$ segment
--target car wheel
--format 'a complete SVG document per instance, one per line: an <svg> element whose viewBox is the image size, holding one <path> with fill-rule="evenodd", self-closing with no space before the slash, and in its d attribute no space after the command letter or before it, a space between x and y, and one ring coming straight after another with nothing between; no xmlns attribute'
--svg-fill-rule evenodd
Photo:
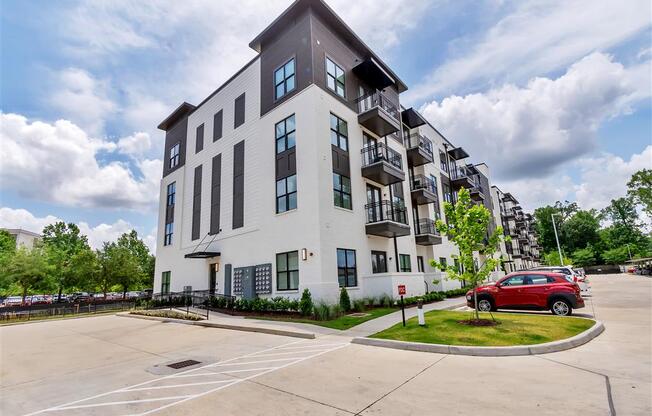
<svg viewBox="0 0 652 416"><path fill-rule="evenodd" d="M483 312L490 312L493 308L490 300L486 299L482 299L478 300L478 311Z"/></svg>
<svg viewBox="0 0 652 416"><path fill-rule="evenodd" d="M561 299L559 299L552 302L551 311L554 315L561 316L570 316L572 313L572 308L568 301Z"/></svg>

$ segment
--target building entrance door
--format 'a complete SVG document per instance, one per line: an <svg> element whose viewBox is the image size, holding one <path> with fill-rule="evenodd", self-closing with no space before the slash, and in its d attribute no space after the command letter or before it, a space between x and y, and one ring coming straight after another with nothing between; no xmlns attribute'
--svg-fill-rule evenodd
<svg viewBox="0 0 652 416"><path fill-rule="evenodd" d="M209 267L209 275L208 290L210 295L215 295L216 292L217 278L216 264L210 264Z"/></svg>

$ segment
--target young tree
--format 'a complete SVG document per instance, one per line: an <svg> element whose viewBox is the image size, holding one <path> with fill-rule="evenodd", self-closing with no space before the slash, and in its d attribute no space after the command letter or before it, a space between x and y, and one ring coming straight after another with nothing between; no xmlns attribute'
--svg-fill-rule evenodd
<svg viewBox="0 0 652 416"><path fill-rule="evenodd" d="M627 185L628 187L628 193L636 203L641 205L650 218L652 218L652 169L644 169L635 173L631 178Z"/></svg>
<svg viewBox="0 0 652 416"><path fill-rule="evenodd" d="M142 274L138 260L128 248L120 246L115 243L105 243L101 259L101 269L100 274L104 280L112 285L116 284L122 288L123 298L124 299L128 290L142 281Z"/></svg>
<svg viewBox="0 0 652 416"><path fill-rule="evenodd" d="M137 261L141 274L141 279L143 283L147 284L151 287L153 283L154 273L154 256L151 255L149 249L143 240L138 238L138 234L135 230L131 230L131 232L122 234L118 239L116 243L117 247L122 247L130 251Z"/></svg>
<svg viewBox="0 0 652 416"><path fill-rule="evenodd" d="M503 230L501 226L496 227L493 233L487 238L491 219L491 212L482 205L472 203L468 189L462 189L458 194L458 200L454 205L445 201L444 206L445 217L448 221L437 220L436 225L437 229L458 247L459 251L458 259L460 267L444 265L432 260L431 266L446 271L449 278L466 282L470 284L474 290L475 302L477 306L477 294L475 288L488 277L500 262L500 259L493 256L496 251L503 236ZM473 253L477 252L485 258L483 263L476 266ZM476 307L475 312L475 320L479 321L479 314Z"/></svg>
<svg viewBox="0 0 652 416"><path fill-rule="evenodd" d="M4 273L9 281L21 289L22 302L24 305L26 296L30 290L37 289L48 290L52 283L48 281L48 263L42 249L37 247L31 249L21 246L15 252L6 265Z"/></svg>
<svg viewBox="0 0 652 416"><path fill-rule="evenodd" d="M46 226L43 231L43 243L47 253L48 261L51 266L52 277L56 281L58 289L58 301L60 301L61 295L64 289L68 289L74 287L78 282L76 279L80 276L75 272L77 265L73 261L76 255L83 251L90 251L86 235L81 234L77 224L71 223L58 222Z"/></svg>
<svg viewBox="0 0 652 416"><path fill-rule="evenodd" d="M561 260L557 250L544 254L543 259L544 264L551 266L568 265L572 263L571 259L565 256Z"/></svg>
<svg viewBox="0 0 652 416"><path fill-rule="evenodd" d="M572 262L573 266L579 267L583 267L590 266L596 264L596 256L594 251L590 245L585 248L577 250L573 253L572 258Z"/></svg>
<svg viewBox="0 0 652 416"><path fill-rule="evenodd" d="M3 229L0 229L0 270L4 269L13 256L15 252L16 248L16 242L13 236L7 231ZM4 291L9 287L11 283L5 274L0 274L0 290Z"/></svg>

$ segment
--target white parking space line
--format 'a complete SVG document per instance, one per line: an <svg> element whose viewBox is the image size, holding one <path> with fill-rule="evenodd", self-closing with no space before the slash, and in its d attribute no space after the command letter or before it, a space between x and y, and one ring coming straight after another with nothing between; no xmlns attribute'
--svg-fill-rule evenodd
<svg viewBox="0 0 652 416"><path fill-rule="evenodd" d="M127 387L114 390L31 413L25 416L30 416L44 413L78 409L94 408L94 414L100 414L101 410L105 409L113 414L117 412L142 416L150 414L234 385L242 382L298 363L347 346L348 343L310 345L310 341L301 340L266 349L220 362L210 364L150 380ZM155 397L157 392L168 392L172 388L183 389L184 395L159 397ZM272 356L277 355L294 355L289 357L259 360L251 360L257 357L263 358L268 355ZM153 385L160 382L173 380L177 383L171 385ZM226 380L215 380L210 377L220 375L230 378ZM245 366L253 364L264 364L251 368ZM134 405L142 407L134 413ZM236 377L240 373L245 373L246 377ZM108 400L110 395L113 400L93 402L97 400ZM296 351L288 351L287 348L296 348ZM157 407L150 408L150 403ZM161 405L165 401L171 402ZM246 368L237 368L242 365ZM189 382L183 382L187 378ZM198 377L194 379L189 377Z"/></svg>

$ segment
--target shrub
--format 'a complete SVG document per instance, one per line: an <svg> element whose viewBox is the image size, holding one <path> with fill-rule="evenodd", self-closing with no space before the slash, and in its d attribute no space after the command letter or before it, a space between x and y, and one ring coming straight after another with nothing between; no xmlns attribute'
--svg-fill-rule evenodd
<svg viewBox="0 0 652 416"><path fill-rule="evenodd" d="M348 292L343 286L340 291L339 305L341 309L345 312L349 312L351 309L351 303L350 298Z"/></svg>
<svg viewBox="0 0 652 416"><path fill-rule="evenodd" d="M306 316L310 315L313 311L314 306L311 295L310 291L306 287L302 294L301 300L299 301L298 308L302 316Z"/></svg>
<svg viewBox="0 0 652 416"><path fill-rule="evenodd" d="M330 317L333 319L338 317L347 311L344 311L342 307L338 304L335 304L330 306Z"/></svg>
<svg viewBox="0 0 652 416"><path fill-rule="evenodd" d="M362 312L366 309L367 301L364 299L357 299L353 301L353 305L352 309L356 312Z"/></svg>
<svg viewBox="0 0 652 416"><path fill-rule="evenodd" d="M380 298L379 300L380 306L385 307L389 307L393 306L394 303L392 298L388 295L387 294L383 294Z"/></svg>
<svg viewBox="0 0 652 416"><path fill-rule="evenodd" d="M318 305L314 306L314 311L315 319L318 320L322 321L329 320L330 318L330 310L329 305L321 301Z"/></svg>
<svg viewBox="0 0 652 416"><path fill-rule="evenodd" d="M442 293L444 293L446 297L447 298L456 297L465 295L469 288L460 288L458 289L449 290Z"/></svg>
<svg viewBox="0 0 652 416"><path fill-rule="evenodd" d="M376 301L374 297L365 297L367 298L363 298L364 303L367 308L370 308L374 306Z"/></svg>

